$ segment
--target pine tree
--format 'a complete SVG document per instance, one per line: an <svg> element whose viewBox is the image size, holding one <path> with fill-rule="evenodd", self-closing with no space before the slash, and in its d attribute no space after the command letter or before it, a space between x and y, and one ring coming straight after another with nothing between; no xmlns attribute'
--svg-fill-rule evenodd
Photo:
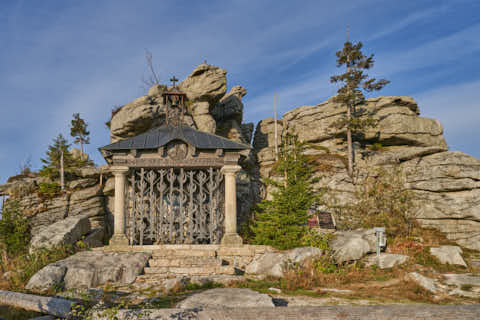
<svg viewBox="0 0 480 320"><path fill-rule="evenodd" d="M352 43L347 40L344 44L344 48L336 53L337 59L337 67L346 66L346 73L339 75L335 75L330 78L331 83L343 83L342 87L338 89L338 95L332 99L336 102L341 103L347 106L347 114L346 119L340 123L339 127L346 127L347 132L348 158L348 173L352 178L353 174L353 154L352 133L359 132L374 124L371 118L365 117L359 118L363 114L357 111L355 107L362 104L366 101L363 92L370 92L380 90L390 82L383 79L377 80L368 76L364 71L372 68L374 64L373 55L368 56L364 56L361 50L363 46L362 42Z"/></svg>
<svg viewBox="0 0 480 320"><path fill-rule="evenodd" d="M313 168L308 158L303 152L305 148L305 143L299 141L296 135L287 134L283 139L280 149L279 159L276 163L273 170L283 178L281 182L266 178L265 183L270 186L274 187L277 191L272 192L272 200L265 200L258 204L255 213L254 223L251 228L255 235L253 241L257 244L270 245L282 249L287 249L301 246L301 239L307 229L308 210L315 202L317 198L312 188L313 174Z"/></svg>
<svg viewBox="0 0 480 320"><path fill-rule="evenodd" d="M73 138L75 138L74 142L75 144L80 143L81 149L81 153L83 156L84 152L84 145L90 143L89 135L90 133L87 129L87 125L85 121L81 118L79 113L74 113L73 116L74 120L71 120L71 129L70 133Z"/></svg>
<svg viewBox="0 0 480 320"><path fill-rule="evenodd" d="M58 173L61 167L61 163L62 151L63 153L63 157L64 167L66 170L70 168L75 167L77 164L71 153L69 151L70 145L61 133L53 140L53 145L49 146L46 154L46 158L40 160L44 165L40 173L47 176L51 178L58 177Z"/></svg>

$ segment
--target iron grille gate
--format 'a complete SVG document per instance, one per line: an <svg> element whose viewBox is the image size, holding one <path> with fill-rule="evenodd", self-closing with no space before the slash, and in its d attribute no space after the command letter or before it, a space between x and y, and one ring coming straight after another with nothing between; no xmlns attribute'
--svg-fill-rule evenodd
<svg viewBox="0 0 480 320"><path fill-rule="evenodd" d="M137 168L132 170L127 188L126 206L127 216L127 234L132 245L157 244L193 244L220 243L224 230L224 205L223 176L219 168L193 169L178 168L156 169Z"/></svg>

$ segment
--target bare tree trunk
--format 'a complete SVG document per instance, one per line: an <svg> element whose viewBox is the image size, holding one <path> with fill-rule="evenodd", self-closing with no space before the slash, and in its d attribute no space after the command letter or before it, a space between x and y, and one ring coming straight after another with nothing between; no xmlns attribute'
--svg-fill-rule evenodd
<svg viewBox="0 0 480 320"><path fill-rule="evenodd" d="M64 185L64 152L63 150L61 151L60 166L61 166L60 171L60 178L61 190L63 191L65 186Z"/></svg>
<svg viewBox="0 0 480 320"><path fill-rule="evenodd" d="M347 119L348 123L347 128L347 144L348 152L347 150L348 168L348 174L352 179L353 175L353 153L352 134L350 124L352 115L351 114L351 110L349 105L347 105Z"/></svg>
<svg viewBox="0 0 480 320"><path fill-rule="evenodd" d="M274 95L274 118L275 142L275 159L277 162L278 158L278 139L277 118L276 101L276 92Z"/></svg>
<svg viewBox="0 0 480 320"><path fill-rule="evenodd" d="M286 165L287 161L287 156L288 138L288 130L286 136L285 134L284 147L283 155L284 159L284 187L286 188L288 185L288 173Z"/></svg>
<svg viewBox="0 0 480 320"><path fill-rule="evenodd" d="M83 140L81 139L80 138L81 153L81 158L83 161L84 149L83 144Z"/></svg>

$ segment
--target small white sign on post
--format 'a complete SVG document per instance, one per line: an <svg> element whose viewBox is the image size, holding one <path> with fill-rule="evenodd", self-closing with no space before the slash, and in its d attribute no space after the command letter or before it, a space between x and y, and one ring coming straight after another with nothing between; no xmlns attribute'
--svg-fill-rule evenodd
<svg viewBox="0 0 480 320"><path fill-rule="evenodd" d="M374 230L375 230L376 238L376 245L377 261L379 258L381 249L385 248L386 246L386 240L385 227L375 227Z"/></svg>

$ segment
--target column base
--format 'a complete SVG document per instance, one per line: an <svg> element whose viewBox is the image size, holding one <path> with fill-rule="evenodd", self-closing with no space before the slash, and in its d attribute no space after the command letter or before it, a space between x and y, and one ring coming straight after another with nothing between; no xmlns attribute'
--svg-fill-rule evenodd
<svg viewBox="0 0 480 320"><path fill-rule="evenodd" d="M114 234L110 240L109 245L112 246L127 246L129 245L129 241L127 237L123 234Z"/></svg>
<svg viewBox="0 0 480 320"><path fill-rule="evenodd" d="M230 234L225 234L222 239L221 241L221 245L226 246L242 246L243 244L243 240L238 234L234 233Z"/></svg>

